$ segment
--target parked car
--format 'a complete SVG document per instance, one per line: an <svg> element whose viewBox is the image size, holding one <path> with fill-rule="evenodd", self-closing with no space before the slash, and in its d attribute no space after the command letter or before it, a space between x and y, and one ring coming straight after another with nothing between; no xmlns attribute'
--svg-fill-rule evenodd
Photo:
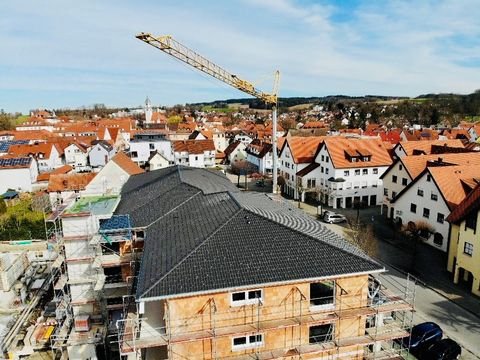
<svg viewBox="0 0 480 360"><path fill-rule="evenodd" d="M265 187L265 182L262 178L261 180L257 180L255 184L259 187Z"/></svg>
<svg viewBox="0 0 480 360"><path fill-rule="evenodd" d="M345 216L343 215L331 212L326 212L323 217L323 221L331 224L332 223L337 223L346 222L347 220Z"/></svg>
<svg viewBox="0 0 480 360"><path fill-rule="evenodd" d="M458 343L451 339L446 338L438 341L432 344L424 351L419 355L419 360L452 360L459 359L461 354L461 348Z"/></svg>
<svg viewBox="0 0 480 360"><path fill-rule="evenodd" d="M422 350L441 339L443 335L443 331L438 324L431 322L426 322L413 326L410 337L406 337L402 339L402 345L407 348L414 354L418 354Z"/></svg>

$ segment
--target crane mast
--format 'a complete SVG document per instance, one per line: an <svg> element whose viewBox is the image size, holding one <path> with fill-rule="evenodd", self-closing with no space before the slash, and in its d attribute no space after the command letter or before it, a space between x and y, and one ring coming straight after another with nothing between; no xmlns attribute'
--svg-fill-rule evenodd
<svg viewBox="0 0 480 360"><path fill-rule="evenodd" d="M148 33L139 33L136 38L162 51L194 68L215 78L239 90L255 97L272 106L272 129L273 185L273 193L277 194L277 145L276 141L277 123L277 109L278 93L280 74L278 70L275 73L273 90L272 93L265 93L256 88L251 82L244 80L222 68L194 51L183 45L168 35L164 35L156 37Z"/></svg>

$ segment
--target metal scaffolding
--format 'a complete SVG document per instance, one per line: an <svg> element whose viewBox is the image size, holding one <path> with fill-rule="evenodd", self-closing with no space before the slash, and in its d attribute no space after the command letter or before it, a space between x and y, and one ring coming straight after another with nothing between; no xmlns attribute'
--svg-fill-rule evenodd
<svg viewBox="0 0 480 360"><path fill-rule="evenodd" d="M297 287L292 287L289 298L284 300L280 305L266 306L260 301L256 303L233 308L226 312L218 312L213 298L206 302L202 308L197 311L195 316L184 318L172 318L169 313L168 302L164 302L165 310L162 326L152 327L155 321L141 316L136 308L132 306L133 295L125 298L124 319L117 321L118 333L118 343L120 354L129 359L142 359L142 350L153 348L165 348L165 359L175 358L175 344L206 340L211 344L208 350L188 354L188 359L216 359L218 352L215 344L219 338L260 333L280 329L299 329L303 326L330 325L329 332L316 339L302 339L302 331L297 331L298 335L282 348L265 350L260 346L251 348L247 354L226 357L233 360L262 359L279 359L287 356L299 359L304 355L316 355L326 359L341 357L341 349L350 346L362 346L364 353L360 355L367 359L397 359L407 355L408 351L392 340L409 336L408 330L412 324L415 293L415 279L409 276L403 284L399 282L397 292L380 285L373 296L367 300L360 298L356 304L352 303L352 299L358 298L358 294L343 294L339 287L334 299L307 299ZM341 321L356 318L365 319L365 333L356 336L339 337L337 326ZM311 311L311 305L314 300L333 301L334 305L317 311Z"/></svg>

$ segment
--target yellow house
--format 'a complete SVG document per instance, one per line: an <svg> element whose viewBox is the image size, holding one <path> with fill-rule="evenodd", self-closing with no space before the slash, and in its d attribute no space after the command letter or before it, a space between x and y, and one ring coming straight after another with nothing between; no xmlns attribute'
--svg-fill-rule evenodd
<svg viewBox="0 0 480 360"><path fill-rule="evenodd" d="M473 294L480 296L480 185L477 185L475 189L455 208L447 218L451 224L447 270L453 273L454 283L465 283L470 287Z"/></svg>

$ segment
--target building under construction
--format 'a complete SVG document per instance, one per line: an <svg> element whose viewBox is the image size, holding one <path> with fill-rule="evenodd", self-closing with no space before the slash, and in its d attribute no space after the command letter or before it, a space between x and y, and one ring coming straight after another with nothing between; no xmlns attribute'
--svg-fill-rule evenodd
<svg viewBox="0 0 480 360"><path fill-rule="evenodd" d="M302 212L267 194L241 192L222 174L213 171L176 166L130 177L120 194L83 197L52 215L62 259L62 273L55 285L55 297L58 325L52 337L52 347L58 359L112 358L137 359L312 359L332 358L361 359L367 358L394 359L407 352L393 341L408 335L413 306L414 284L408 281L386 289L381 278L384 268L361 251Z"/></svg>

